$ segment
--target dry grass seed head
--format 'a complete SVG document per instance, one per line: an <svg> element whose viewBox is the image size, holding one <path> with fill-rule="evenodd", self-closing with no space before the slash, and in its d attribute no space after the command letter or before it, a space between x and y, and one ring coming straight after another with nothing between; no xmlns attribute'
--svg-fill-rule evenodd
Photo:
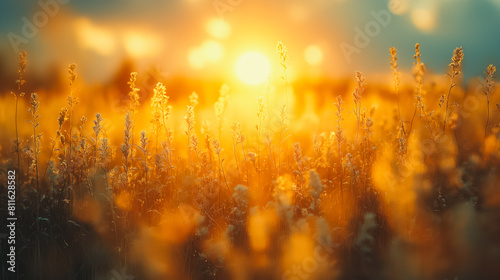
<svg viewBox="0 0 500 280"><path fill-rule="evenodd" d="M73 85L76 80L77 77L76 70L77 65L74 63L73 63L69 65L68 70L69 75L70 79L70 85Z"/></svg>
<svg viewBox="0 0 500 280"><path fill-rule="evenodd" d="M397 50L395 47L391 47L389 53L390 51L390 61L391 69L393 70L393 74L394 78L396 93L399 89L400 83L400 74L397 70L398 65L397 60L398 60L397 55Z"/></svg>
<svg viewBox="0 0 500 280"><path fill-rule="evenodd" d="M323 188L320 177L319 176L316 171L312 170L309 173L309 179L310 193L313 198L318 199L319 199L320 196L322 191L323 191Z"/></svg>
<svg viewBox="0 0 500 280"><path fill-rule="evenodd" d="M397 70L398 65L397 60L397 49L395 47L391 47L389 51L391 56L390 55L391 62L390 60L391 69L396 70Z"/></svg>
<svg viewBox="0 0 500 280"><path fill-rule="evenodd" d="M302 164L302 150L301 146L299 142L297 142L293 144L293 153L294 159L299 167L299 169L301 168Z"/></svg>
<svg viewBox="0 0 500 280"><path fill-rule="evenodd" d="M64 108L61 108L58 119L59 129L60 130L65 122L67 119L68 121L68 109L66 107L62 107Z"/></svg>
<svg viewBox="0 0 500 280"><path fill-rule="evenodd" d="M361 72L357 71L356 72L357 87L354 89L353 96L355 104L359 104L361 101L362 94L364 90L365 85L365 78Z"/></svg>
<svg viewBox="0 0 500 280"><path fill-rule="evenodd" d="M192 150L196 152L197 151L198 143L198 137L196 133L193 133L190 137L189 146L190 150Z"/></svg>
<svg viewBox="0 0 500 280"><path fill-rule="evenodd" d="M365 121L365 125L368 129L369 128L372 126L373 126L374 122L372 118L370 117L368 117Z"/></svg>
<svg viewBox="0 0 500 280"><path fill-rule="evenodd" d="M220 95L218 99L214 105L214 108L217 119L218 117L219 122L222 121L222 116L226 107L228 98L229 98L229 87L227 84L223 84L220 90Z"/></svg>
<svg viewBox="0 0 500 280"><path fill-rule="evenodd" d="M279 56L281 65L282 65L285 70L286 70L287 66L288 55L287 54L287 49L285 45L280 41L278 41L277 44L277 52Z"/></svg>
<svg viewBox="0 0 500 280"><path fill-rule="evenodd" d="M460 72L460 70L459 70L464 56L462 47L459 47L454 50L452 58L452 63L449 64L452 70L452 74L454 75L458 75Z"/></svg>
<svg viewBox="0 0 500 280"><path fill-rule="evenodd" d="M220 143L218 139L212 139L212 142L211 143L215 153L216 153L219 157L222 151L221 146L220 148Z"/></svg>
<svg viewBox="0 0 500 280"><path fill-rule="evenodd" d="M489 97L489 96L492 92L494 88L494 75L496 71L496 67L491 64L490 64L485 72L486 76L485 81L486 84L485 95Z"/></svg>
<svg viewBox="0 0 500 280"><path fill-rule="evenodd" d="M94 120L94 124L93 129L96 135L97 136L98 136L103 127L102 124L103 119L100 113L97 113L96 116L96 120Z"/></svg>
<svg viewBox="0 0 500 280"><path fill-rule="evenodd" d="M234 121L232 125L231 124L232 137L235 144L239 144L243 142L244 140L244 136L242 132L240 123L238 121Z"/></svg>
<svg viewBox="0 0 500 280"><path fill-rule="evenodd" d="M37 93L31 93L30 104L31 107L27 110L34 116L36 116L37 110L38 112L39 104L39 99Z"/></svg>
<svg viewBox="0 0 500 280"><path fill-rule="evenodd" d="M141 142L141 149L144 151L146 151L147 144L149 143L148 140L147 136L146 138L146 133L145 131L141 131L140 144Z"/></svg>
<svg viewBox="0 0 500 280"><path fill-rule="evenodd" d="M130 99L130 110L135 113L136 113L139 106L139 93L138 95L139 90L136 86L137 72L131 72L129 81L127 83L130 87L129 97Z"/></svg>
<svg viewBox="0 0 500 280"><path fill-rule="evenodd" d="M195 119L194 106L187 105L187 112L184 118L188 126L188 130L186 131L186 135L189 135L190 131L194 129L195 123Z"/></svg>
<svg viewBox="0 0 500 280"><path fill-rule="evenodd" d="M153 90L153 96L151 100L151 107L157 110L162 110L164 106L166 106L167 103L170 97L166 95L166 87L162 84L164 83L159 82L155 87Z"/></svg>
<svg viewBox="0 0 500 280"><path fill-rule="evenodd" d="M418 84L420 84L422 80L424 74L426 70L425 65L425 64L421 62L421 58L420 45L418 42L415 46L415 54L413 57L415 60L413 69L413 73L414 77Z"/></svg>
<svg viewBox="0 0 500 280"><path fill-rule="evenodd" d="M190 102L192 107L194 107L199 104L198 98L199 98L197 94L195 93L197 92L192 92L190 96L189 95L189 100Z"/></svg>
<svg viewBox="0 0 500 280"><path fill-rule="evenodd" d="M23 86L25 82L24 78L23 78L26 71L27 65L27 55L26 51L24 51L19 53L19 57L18 60L19 64L18 75L18 79L15 81L18 86L19 91L21 88L21 86ZM24 96L24 92L20 92L18 93L20 97Z"/></svg>

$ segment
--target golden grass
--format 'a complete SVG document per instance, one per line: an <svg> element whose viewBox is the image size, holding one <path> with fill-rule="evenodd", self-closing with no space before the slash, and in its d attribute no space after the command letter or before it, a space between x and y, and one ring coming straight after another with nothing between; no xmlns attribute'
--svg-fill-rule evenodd
<svg viewBox="0 0 500 280"><path fill-rule="evenodd" d="M15 134L5 133L1 143L14 140L12 152L2 150L2 170L16 168L19 173L19 214L22 218L23 265L33 267L26 275L54 275L51 262L62 261L64 274L92 279L117 267L130 267L129 274L141 279L367 279L371 277L389 279L438 279L442 276L476 274L485 279L499 271L494 262L476 263L474 258L499 260L495 252L483 252L488 245L500 250L499 229L495 219L499 217L498 198L500 178L495 170L499 167L500 111L490 114L490 102L494 102L494 66L487 67L484 90L487 108L466 106L471 98L479 99L472 89L461 87L458 81L463 55L462 47L455 49L450 66L450 84L427 75L418 43L415 48L414 83L403 83L395 47L391 48L389 60L394 85L377 85L356 71L354 85L328 96L311 95L313 112L307 111L304 96L287 78L287 48L280 41L276 49L283 68L282 84L274 92L271 80L262 97L243 98L224 84L220 87L218 99L201 91L172 102L174 94L161 81L154 87L150 101L140 103L141 90L137 87L138 73L130 73L128 103L121 112L111 112L98 103L100 99L77 87L76 64L69 65L69 96L66 104L53 119L45 117L44 97L33 92L29 104L31 133L18 133L19 123L15 122ZM81 247L100 244L109 262L106 269L92 273L85 266L96 256ZM17 119L27 58L21 53L15 113ZM82 111L97 111L91 128L84 116L77 120ZM485 127L484 137L479 136L478 126ZM455 218L458 212L466 215L468 219ZM464 229L472 231L472 236L464 237ZM492 115L499 120L490 125ZM75 264L80 257L85 264Z"/></svg>

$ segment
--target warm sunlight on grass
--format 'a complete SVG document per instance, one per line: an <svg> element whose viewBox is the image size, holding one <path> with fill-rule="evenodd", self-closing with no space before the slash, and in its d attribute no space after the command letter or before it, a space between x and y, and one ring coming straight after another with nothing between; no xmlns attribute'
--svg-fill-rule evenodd
<svg viewBox="0 0 500 280"><path fill-rule="evenodd" d="M0 12L0 95L0 218L3 222L0 241L0 279L56 280L161 279L196 280L401 280L500 280L500 83L497 68L500 63L500 38L495 31L500 29L500 0L385 0L381 1L315 0L281 0L47 1L2 1Z"/></svg>
<svg viewBox="0 0 500 280"><path fill-rule="evenodd" d="M321 49L316 45L309 45L304 51L304 57L307 63L312 66L319 66L323 61L323 53Z"/></svg>
<svg viewBox="0 0 500 280"><path fill-rule="evenodd" d="M237 64L236 69L238 77L240 80L247 84L253 85L263 83L270 74L270 63L268 59L263 55L259 53L248 53L239 58Z"/></svg>

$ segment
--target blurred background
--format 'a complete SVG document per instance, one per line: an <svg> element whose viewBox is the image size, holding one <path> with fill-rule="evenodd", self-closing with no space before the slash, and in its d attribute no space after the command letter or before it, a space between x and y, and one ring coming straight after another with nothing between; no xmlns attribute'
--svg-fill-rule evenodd
<svg viewBox="0 0 500 280"><path fill-rule="evenodd" d="M401 69L411 69L415 42L422 44L422 58L428 69L440 73L446 70L455 47L464 46L464 74L466 78L482 75L486 66L492 63L497 65L500 59L500 38L497 33L500 28L500 0L329 0L293 0L289 1L239 0L179 0L163 1L147 0L141 1L127 0L89 1L69 0L8 0L0 2L0 74L3 89L9 88L17 67L17 51L28 50L30 73L40 81L53 82L69 63L78 63L80 76L86 83L102 83L112 80L121 69L125 68L163 78L184 77L199 79L221 79L231 84L246 82L238 79L237 62L245 53L254 52L261 54L269 61L271 73L280 67L275 48L277 39L283 41L289 52L289 80L352 76L355 70L361 70L368 76L389 72L388 49L394 45L399 51Z"/></svg>
<svg viewBox="0 0 500 280"><path fill-rule="evenodd" d="M322 239L336 251L316 268L311 279L335 278L338 271L341 279L496 279L500 257L499 196L500 93L486 101L483 77L488 64L500 65L500 0L105 0L4 0L0 4L0 162L6 169L17 162L23 176L26 202L20 231L29 243L18 257L29 273L57 279L110 279L97 276L126 270L141 279L244 279L286 279L290 270L316 254L315 244ZM150 157L154 183L148 183L148 150L141 150L145 162L139 164L139 148L132 164L126 164L128 152L135 153L123 131L130 128L137 145L141 129L152 139ZM160 132L151 98L158 82L165 83L165 98L160 107L173 106ZM462 46L464 51L463 72L454 81L458 86L450 90L449 65L455 48ZM27 51L25 96L18 99L7 93L17 90L19 51ZM132 123L125 116L131 109L129 79L135 70L140 104ZM422 61L427 67L419 88L412 73L416 42L421 44ZM398 48L398 69L402 74L401 86L395 91L388 48ZM28 124L31 92L37 92L40 99L39 126ZM320 191L313 195L310 174L299 169L316 167ZM69 94L80 102L70 109L73 119L63 123ZM42 202L43 225L34 230L41 216L34 215L32 201ZM235 121L239 121L246 140L237 150ZM44 193L34 184L37 164L44 167L41 179ZM288 56L284 64L277 52L278 41L283 42ZM70 86L68 64L77 63L75 83ZM366 86L358 84L354 75L359 70L366 76ZM43 132L38 152L32 134ZM214 143L219 147L218 162L212 160ZM197 163L190 161L198 141ZM450 98L450 111L443 104L446 93ZM338 94L344 97L344 104L335 107ZM95 130L102 113L101 136ZM343 107L345 120L334 115ZM325 185L323 204L317 200ZM424 101L418 104L413 97L422 95ZM364 95L355 101L352 92ZM197 123L193 130L186 120ZM163 95L160 85L155 94Z"/></svg>

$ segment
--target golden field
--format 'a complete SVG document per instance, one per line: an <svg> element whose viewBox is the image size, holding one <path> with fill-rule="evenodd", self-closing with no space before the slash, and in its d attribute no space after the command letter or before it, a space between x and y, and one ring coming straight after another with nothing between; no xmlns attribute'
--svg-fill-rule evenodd
<svg viewBox="0 0 500 280"><path fill-rule="evenodd" d="M257 55L241 61L238 73L247 86L185 79L155 80L152 88L143 88L144 75L126 69L109 85L88 85L78 78L78 65L70 64L58 89L28 92L29 54L21 53L14 89L0 96L1 181L6 183L9 170L16 170L16 212L19 220L17 242L20 279L118 279L117 273L140 279L498 279L500 257L500 110L493 64L486 68L483 76L465 83L462 79L462 61L468 59L461 47L451 51L447 73L432 74L427 71L419 44L415 46L412 72L399 70L397 49L379 55L387 56L387 64L378 66L384 78L370 80L358 71L348 80L290 80L287 47L279 41L273 54L281 67L269 75L258 75L269 70ZM2 184L1 199L7 201L7 186ZM265 86L255 87L250 85L266 77Z"/></svg>

